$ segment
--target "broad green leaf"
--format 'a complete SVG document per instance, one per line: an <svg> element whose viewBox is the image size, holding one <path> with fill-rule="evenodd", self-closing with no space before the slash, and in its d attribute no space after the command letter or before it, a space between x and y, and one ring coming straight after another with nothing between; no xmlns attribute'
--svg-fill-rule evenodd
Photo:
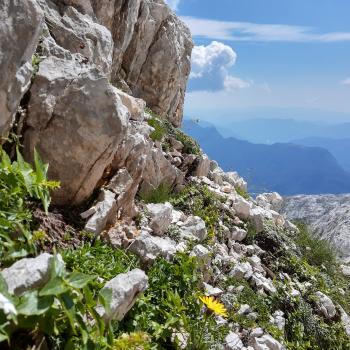
<svg viewBox="0 0 350 350"><path fill-rule="evenodd" d="M70 274L68 278L66 278L66 282L72 287L78 289L84 288L88 283L96 278L96 276L93 276L81 273L74 271L74 272Z"/></svg>
<svg viewBox="0 0 350 350"><path fill-rule="evenodd" d="M99 295L99 299L101 303L104 307L106 311L107 314L109 314L111 310L110 311L110 307L112 299L112 290L108 288L104 288L100 290Z"/></svg>
<svg viewBox="0 0 350 350"><path fill-rule="evenodd" d="M41 315L43 314L50 309L54 299L51 297L41 297L39 296L37 291L33 291L24 295L21 299L19 304L17 307L18 314L21 314L27 316Z"/></svg>
<svg viewBox="0 0 350 350"><path fill-rule="evenodd" d="M19 170L21 176L27 191L30 195L33 195L32 189L33 185L33 178L32 176L33 170L29 164L25 162L18 148L16 149L17 157L17 163Z"/></svg>
<svg viewBox="0 0 350 350"><path fill-rule="evenodd" d="M9 293L8 292L8 286L5 280L1 274L0 275L0 293L1 293L7 297L8 297Z"/></svg>
<svg viewBox="0 0 350 350"><path fill-rule="evenodd" d="M6 340L9 340L9 336L5 334L0 333L0 342L2 342Z"/></svg>
<svg viewBox="0 0 350 350"><path fill-rule="evenodd" d="M69 288L62 278L58 277L55 277L55 278L51 280L43 287L39 293L40 296L57 296L67 292Z"/></svg>
<svg viewBox="0 0 350 350"><path fill-rule="evenodd" d="M48 164L44 164L41 159L36 149L34 147L34 162L37 180L38 183L40 183L46 180L48 169Z"/></svg>
<svg viewBox="0 0 350 350"><path fill-rule="evenodd" d="M63 294L62 297L62 303L63 309L67 317L71 327L73 333L76 334L76 311L74 306L74 302L72 298L67 294Z"/></svg>

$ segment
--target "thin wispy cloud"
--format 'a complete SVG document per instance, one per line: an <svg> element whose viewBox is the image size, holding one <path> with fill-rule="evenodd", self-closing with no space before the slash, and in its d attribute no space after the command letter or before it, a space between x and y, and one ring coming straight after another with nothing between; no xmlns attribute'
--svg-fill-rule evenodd
<svg viewBox="0 0 350 350"><path fill-rule="evenodd" d="M260 24L247 22L221 21L184 16L182 19L190 28L193 36L214 40L239 41L272 42L337 42L350 41L350 32L338 32L318 33L315 28L303 26L297 26L278 24Z"/></svg>
<svg viewBox="0 0 350 350"><path fill-rule="evenodd" d="M342 81L341 82L342 85L345 85L350 86L350 78L348 78Z"/></svg>
<svg viewBox="0 0 350 350"><path fill-rule="evenodd" d="M179 7L180 0L165 0L165 1L169 6L171 8L175 11L178 10L178 5Z"/></svg>

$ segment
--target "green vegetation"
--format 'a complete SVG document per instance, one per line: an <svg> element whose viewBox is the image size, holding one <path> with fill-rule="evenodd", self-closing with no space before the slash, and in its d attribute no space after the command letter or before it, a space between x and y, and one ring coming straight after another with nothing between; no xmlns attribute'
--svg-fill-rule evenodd
<svg viewBox="0 0 350 350"><path fill-rule="evenodd" d="M32 57L32 69L33 67L32 80L35 77L39 70L39 66L41 61L42 61L42 58L38 55L40 54L35 53Z"/></svg>
<svg viewBox="0 0 350 350"><path fill-rule="evenodd" d="M35 170L29 164L24 161L22 156L17 148L17 161L12 162L4 150L0 150L1 161L0 166L0 260L2 265L7 264L16 259L36 252L36 242L41 239L43 235L38 232L31 232L31 214L29 201L40 201L46 213L50 203L50 196L49 191L57 187L59 183L47 180L47 176L48 166L43 163L35 150L34 155L34 162Z"/></svg>
<svg viewBox="0 0 350 350"><path fill-rule="evenodd" d="M245 328L252 328L261 327L264 329L277 339L282 340L283 338L283 332L270 322L270 318L274 311L278 310L272 299L255 291L245 279L228 278L225 283L226 287L229 286L242 287L238 291L233 294L234 298L233 303L233 312L231 312L231 320L238 323ZM237 312L242 304L248 304L256 314L257 312L257 317L255 320L243 315L239 315Z"/></svg>
<svg viewBox="0 0 350 350"><path fill-rule="evenodd" d="M134 255L129 254L122 250L112 248L98 239L94 244L88 243L84 244L83 246L76 249L72 248L61 252L68 269L86 274L92 274L100 277L99 279L95 279L90 283L95 294L100 290L107 281L113 278L118 274L127 272L140 266L138 260Z"/></svg>
<svg viewBox="0 0 350 350"><path fill-rule="evenodd" d="M309 231L306 225L302 224L298 224L299 231L295 240L295 242L301 251L303 257L309 264L314 265L320 267L324 266L327 268L333 268L336 264L336 255L334 250L327 241L319 239L313 236Z"/></svg>
<svg viewBox="0 0 350 350"><path fill-rule="evenodd" d="M164 137L166 134L166 129L160 119L156 118L152 118L148 120L148 124L155 129L151 132L150 137L153 141L162 141Z"/></svg>
<svg viewBox="0 0 350 350"><path fill-rule="evenodd" d="M167 201L169 201L172 194L172 191L170 186L164 183L163 183L153 190L145 191L140 191L139 194L139 198L147 204L150 203L164 203Z"/></svg>
<svg viewBox="0 0 350 350"><path fill-rule="evenodd" d="M218 223L220 216L220 206L224 199L214 193L206 186L195 184L189 184L178 194L172 197L170 201L174 206L177 209L181 210L187 214L198 216L204 220L206 224L210 238L213 238L218 230L220 229Z"/></svg>
<svg viewBox="0 0 350 350"><path fill-rule="evenodd" d="M0 341L7 341L9 349L18 350L26 348L31 344L46 344L51 349L103 349L113 344L110 327L106 326L95 310L97 303L92 297L91 291L88 285L96 276L87 275L75 272L70 273L65 270L64 262L56 255L51 267L50 280L40 289L26 292L18 298L8 293L6 284L2 279L0 285L0 292L7 301L7 308L0 310ZM99 301L104 304L103 295L99 295ZM86 320L95 320L87 323Z"/></svg>
<svg viewBox="0 0 350 350"><path fill-rule="evenodd" d="M145 293L143 297L138 300L133 308L128 314L120 326L123 332L127 332L142 331L150 334L155 349L178 349L181 336L177 337L176 335L188 336L188 341L186 349L201 350L206 350L213 349L213 344L225 337L229 330L224 326L217 326L214 320L210 319L206 324L206 333L204 337L201 337L201 331L205 318L201 310L201 305L198 298L201 294L200 289L201 274L200 269L195 259L188 256L188 254L178 254L172 262L161 259L157 260L148 272L149 282L149 288Z"/></svg>
<svg viewBox="0 0 350 350"><path fill-rule="evenodd" d="M166 150L170 149L170 143L169 138L171 137L179 141L183 144L183 153L190 154L200 155L201 151L199 146L197 142L178 128L174 127L168 119L159 116L149 109L146 109L146 112L150 114L152 118L148 120L148 124L155 129L150 136L153 141L163 141L163 146Z"/></svg>
<svg viewBox="0 0 350 350"><path fill-rule="evenodd" d="M244 199L249 200L251 197L248 192L238 187L236 188L235 189L237 193L238 194L244 198Z"/></svg>

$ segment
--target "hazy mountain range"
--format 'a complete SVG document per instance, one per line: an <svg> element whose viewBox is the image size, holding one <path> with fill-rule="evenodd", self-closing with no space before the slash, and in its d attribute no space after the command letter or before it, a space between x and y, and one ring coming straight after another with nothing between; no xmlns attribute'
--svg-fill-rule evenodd
<svg viewBox="0 0 350 350"><path fill-rule="evenodd" d="M300 140L300 144L290 143L275 143L271 144L255 143L242 140L244 137L243 128L232 131L226 130L226 135L230 132L238 134L240 139L233 137L223 137L214 126L207 123L203 124L186 120L184 124L184 130L198 141L204 150L211 158L216 159L225 171L236 170L249 181L251 192L276 191L284 195L332 193L350 193L350 174L342 168L337 160L327 149L319 147L309 147L313 140L309 139ZM255 126L255 133L250 134L250 140L264 134L276 137L278 129L276 125L270 129L262 122ZM309 136L299 124L301 122L289 122L290 124L299 125L301 129L285 129L285 138L289 132L290 137L301 136ZM343 124L343 128L337 126L330 128L340 136L350 135L350 124ZM316 139L320 143L332 145L332 149L342 155L346 163L346 152L341 152L342 146L337 147L331 142L326 143L327 139ZM281 124L287 127L284 119ZM345 127L349 127L348 132Z"/></svg>
<svg viewBox="0 0 350 350"><path fill-rule="evenodd" d="M300 145L309 146L315 146L324 148L328 150L337 160L342 167L350 173L350 132L349 134L349 138L343 138L339 139L320 137L310 137L302 139L297 140L293 140L292 142Z"/></svg>
<svg viewBox="0 0 350 350"><path fill-rule="evenodd" d="M336 124L321 122L302 121L291 119L278 119L270 118L260 119L247 119L239 121L234 121L216 125L217 128L224 137L233 137L249 141L255 143L266 143L270 144L280 142L284 143L306 138L314 137L332 139L345 139L350 138L350 123L340 123Z"/></svg>

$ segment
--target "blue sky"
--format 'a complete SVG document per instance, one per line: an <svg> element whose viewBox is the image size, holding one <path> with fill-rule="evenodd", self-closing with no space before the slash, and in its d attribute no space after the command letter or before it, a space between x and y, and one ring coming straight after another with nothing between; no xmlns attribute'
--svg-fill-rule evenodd
<svg viewBox="0 0 350 350"><path fill-rule="evenodd" d="M187 116L213 121L251 117L293 117L297 119L312 119L326 121L350 121L350 0L175 0L167 0L177 13L191 28L196 46L193 55L193 67L187 95L185 112Z"/></svg>

